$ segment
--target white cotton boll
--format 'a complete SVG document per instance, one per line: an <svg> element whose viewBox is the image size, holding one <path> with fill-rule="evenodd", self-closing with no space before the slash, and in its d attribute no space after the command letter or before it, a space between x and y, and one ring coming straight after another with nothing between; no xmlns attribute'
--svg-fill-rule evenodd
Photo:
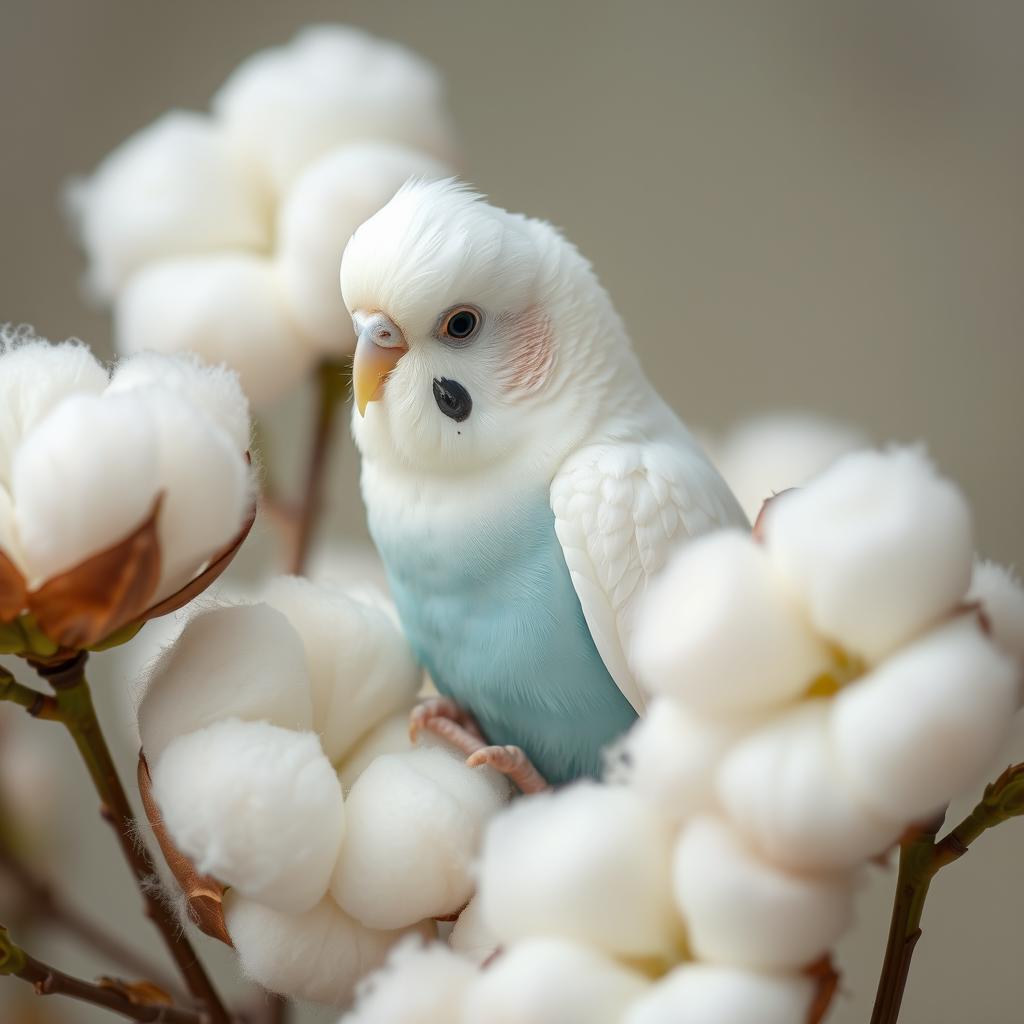
<svg viewBox="0 0 1024 1024"><path fill-rule="evenodd" d="M755 521L765 501L773 495L790 488L802 486L845 454L867 446L869 442L863 432L851 425L806 412L780 412L755 417L741 422L731 429L719 443L711 446L713 460L739 501L751 521Z"/></svg>
<svg viewBox="0 0 1024 1024"><path fill-rule="evenodd" d="M426 940L434 937L436 930L432 923L423 923L414 928L395 932L385 932L365 927L347 915L329 898L303 914L285 914L228 891L224 902L226 924L245 974L266 989L285 995L340 1007L350 1004L357 982L384 963L391 948L407 936L416 935Z"/></svg>
<svg viewBox="0 0 1024 1024"><path fill-rule="evenodd" d="M632 654L639 676L652 690L678 698L699 714L748 714L783 703L801 694L829 665L829 652L811 630L777 578L767 556L749 535L734 531L722 531L691 542L680 551L649 589L638 616Z"/></svg>
<svg viewBox="0 0 1024 1024"><path fill-rule="evenodd" d="M285 614L303 639L313 687L314 720L328 757L336 763L374 726L397 711L411 707L420 684L422 672L415 661L403 634L384 610L354 598L339 588L315 585L301 577L278 577L267 585L262 599Z"/></svg>
<svg viewBox="0 0 1024 1024"><path fill-rule="evenodd" d="M25 572L24 558L17 532L17 526L13 502L5 486L0 482L0 553L4 554L20 571Z"/></svg>
<svg viewBox="0 0 1024 1024"><path fill-rule="evenodd" d="M221 248L267 250L271 237L268 208L255 180L250 179L225 142L216 124L205 115L173 110L132 136L106 157L91 177L74 185L69 194L69 205L91 263L89 278L93 290L102 298L111 300L132 273L149 262L175 256L206 253Z"/></svg>
<svg viewBox="0 0 1024 1024"><path fill-rule="evenodd" d="M240 894L279 910L299 913L310 909L324 897L345 828L344 804L337 778L314 733L301 733L264 723L229 719L174 739L152 766L153 797L174 843L198 869L237 889Z"/></svg>
<svg viewBox="0 0 1024 1024"><path fill-rule="evenodd" d="M715 771L723 754L751 723L701 718L671 698L659 697L651 701L646 715L638 721L612 751L608 780L627 784L654 802L674 823L707 808L715 801Z"/></svg>
<svg viewBox="0 0 1024 1024"><path fill-rule="evenodd" d="M441 78L427 62L403 47L345 26L325 25L303 29L289 44L262 51L248 58L229 77L213 99L213 109L234 145L260 168L267 182L282 194L301 170L325 153L341 145L368 139L380 139L407 145L447 160L453 149L451 124L445 108Z"/></svg>
<svg viewBox="0 0 1024 1024"><path fill-rule="evenodd" d="M874 663L952 610L964 598L969 585L973 554L971 517L963 495L954 484L938 476L924 453L916 449L896 449L886 452L866 451L847 455L802 490L781 497L766 516L765 539L773 561L805 605L816 628L848 650Z"/></svg>
<svg viewBox="0 0 1024 1024"><path fill-rule="evenodd" d="M137 715L143 748L152 765L174 738L230 716L251 721L265 720L288 729L309 730L313 726L310 686L301 639L280 611L259 604L237 607L221 607L201 612L188 622L178 639L155 663Z"/></svg>
<svg viewBox="0 0 1024 1024"><path fill-rule="evenodd" d="M106 392L113 394L155 386L186 398L224 430L241 453L249 449L251 437L251 423L248 400L243 391L237 374L225 365L206 365L193 352L174 355L145 351L119 361Z"/></svg>
<svg viewBox="0 0 1024 1024"><path fill-rule="evenodd" d="M65 399L28 434L15 453L11 475L16 521L30 583L35 585L119 543L140 527L152 510L158 489L158 438L153 418L143 403L128 396L102 398L92 395L73 395Z"/></svg>
<svg viewBox="0 0 1024 1024"><path fill-rule="evenodd" d="M350 354L356 345L351 317L341 297L339 274L342 252L356 228L386 204L409 178L436 179L450 175L452 171L436 160L416 150L387 143L366 142L344 147L317 160L298 178L286 196L279 215L277 252L284 292L297 323L323 353L334 356Z"/></svg>
<svg viewBox="0 0 1024 1024"><path fill-rule="evenodd" d="M338 769L343 791L347 794L358 778L372 762L382 755L410 751L413 746L410 736L410 714L405 711L387 718L372 729L352 748L348 752Z"/></svg>
<svg viewBox="0 0 1024 1024"><path fill-rule="evenodd" d="M472 867L485 825L508 798L508 782L490 770L467 768L463 756L438 745L379 757L358 777L347 797L348 828L331 885L332 894L343 909L371 927L398 928L418 920L455 913L467 903L473 891Z"/></svg>
<svg viewBox="0 0 1024 1024"><path fill-rule="evenodd" d="M723 966L693 963L680 966L661 979L626 1011L621 1024L760 1024L801 1024L807 1019L815 993L815 982L807 975L796 973L764 973Z"/></svg>
<svg viewBox="0 0 1024 1024"><path fill-rule="evenodd" d="M514 945L483 971L467 992L460 1024L619 1024L628 1005L643 995L649 984L643 976L588 948L559 939L535 938Z"/></svg>
<svg viewBox="0 0 1024 1024"><path fill-rule="evenodd" d="M718 795L733 824L773 861L791 869L830 870L852 867L890 847L904 831L906 821L887 819L866 807L851 790L839 767L832 732L832 700L815 700L802 703L738 742L724 758L718 776Z"/></svg>
<svg viewBox="0 0 1024 1024"><path fill-rule="evenodd" d="M154 386L132 390L129 394L146 405L158 432L158 481L163 498L157 523L161 557L161 578L155 596L158 600L178 590L192 579L207 559L230 543L238 534L252 501L251 471L243 453L227 433L186 398Z"/></svg>
<svg viewBox="0 0 1024 1024"><path fill-rule="evenodd" d="M997 645L1007 653L1020 660L1024 660L1024 589L1013 570L989 561L982 561L975 565L968 600L979 602Z"/></svg>
<svg viewBox="0 0 1024 1024"><path fill-rule="evenodd" d="M100 394L107 385L108 373L86 346L76 342L52 344L38 337L30 327L0 324L0 484L9 482L14 451L25 435L64 398L73 394Z"/></svg>
<svg viewBox="0 0 1024 1024"><path fill-rule="evenodd" d="M580 941L621 957L674 958L679 937L670 897L671 829L653 806L627 788L581 783L564 790L515 802L492 822L485 836L479 869L479 898L484 919L504 943L535 935L552 935Z"/></svg>
<svg viewBox="0 0 1024 1024"><path fill-rule="evenodd" d="M827 953L850 923L853 886L849 875L815 876L786 872L758 858L725 823L711 817L697 817L683 830L676 847L674 861L674 885L676 900L686 926L689 946L697 958L734 966L766 970L802 969Z"/></svg>
<svg viewBox="0 0 1024 1024"><path fill-rule="evenodd" d="M454 951L478 965L482 965L488 961L499 948L500 942L484 920L479 898L474 897L461 912L449 936L449 944Z"/></svg>
<svg viewBox="0 0 1024 1024"><path fill-rule="evenodd" d="M239 374L244 392L255 405L269 404L295 386L308 373L316 354L289 317L274 264L260 257L246 254L221 254L153 263L136 273L118 295L114 311L116 342L121 353L133 353L148 349L166 353L195 352L207 363L228 365Z"/></svg>
<svg viewBox="0 0 1024 1024"><path fill-rule="evenodd" d="M842 691L836 698L833 729L840 768L861 800L881 814L910 821L920 820L938 811L979 777L1009 734L1018 703L1019 667L984 635L975 615L966 613L889 658L867 676Z"/></svg>
<svg viewBox="0 0 1024 1024"><path fill-rule="evenodd" d="M455 1024L461 1016L462 1003L469 986L478 974L476 967L441 943L424 944L414 939L406 939L391 952L385 966L365 980L359 987L355 1009L343 1016L339 1024Z"/></svg>

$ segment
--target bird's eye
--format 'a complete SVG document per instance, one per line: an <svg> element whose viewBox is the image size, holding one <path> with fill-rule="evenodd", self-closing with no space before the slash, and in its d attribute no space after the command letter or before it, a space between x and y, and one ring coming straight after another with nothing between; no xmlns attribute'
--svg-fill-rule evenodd
<svg viewBox="0 0 1024 1024"><path fill-rule="evenodd" d="M461 306L450 311L443 317L440 331L441 337L460 342L463 342L471 338L477 331L480 323L481 317L478 311L470 307Z"/></svg>

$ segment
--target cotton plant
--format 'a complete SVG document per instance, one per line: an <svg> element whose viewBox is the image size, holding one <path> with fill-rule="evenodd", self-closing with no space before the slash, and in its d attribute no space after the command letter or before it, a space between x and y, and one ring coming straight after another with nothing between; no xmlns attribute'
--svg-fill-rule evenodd
<svg viewBox="0 0 1024 1024"><path fill-rule="evenodd" d="M1010 572L975 559L970 511L960 490L938 474L920 449L897 449L849 453L809 483L770 502L754 534L726 530L694 541L678 552L644 597L632 653L651 702L647 713L611 754L604 783L586 782L519 800L490 823L481 849L470 942L446 947L408 940L366 984L344 1024L506 1021L510 1024L734 1024L802 1024L823 1018L834 982L831 952L850 924L864 868L901 843L918 844L902 864L894 921L911 937L918 920L902 887L920 884L917 861L933 871L956 857L981 830L1019 811L1019 767L1004 774L950 841L933 841L944 806L977 783L998 757L1020 705L1024 658L1024 591ZM882 990L890 983L908 944L897 942L887 954ZM883 1004L882 1021L895 1021L899 998Z"/></svg>
<svg viewBox="0 0 1024 1024"><path fill-rule="evenodd" d="M507 783L494 772L466 767L460 754L433 738L414 744L409 733L410 713L422 684L422 674L383 597L283 576L268 584L258 602L210 607L198 612L155 664L137 714L144 757L140 770L149 811L199 926L234 946L244 972L273 992L343 1006L359 978L381 964L391 947L406 936L435 937L437 920L456 917L471 898L474 883L471 869L485 823L508 798Z"/></svg>
<svg viewBox="0 0 1024 1024"><path fill-rule="evenodd" d="M454 157L453 134L439 75L425 60L399 45L342 25L306 27L290 43L253 54L232 73L213 97L209 112L170 111L122 143L86 178L75 183L68 196L75 226L88 260L87 285L94 298L113 307L115 343L120 351L195 352L212 364L225 363L239 372L246 393L258 407L276 401L308 375L316 363L346 357L356 340L336 283L341 253L354 229L385 203L407 179L447 177Z"/></svg>

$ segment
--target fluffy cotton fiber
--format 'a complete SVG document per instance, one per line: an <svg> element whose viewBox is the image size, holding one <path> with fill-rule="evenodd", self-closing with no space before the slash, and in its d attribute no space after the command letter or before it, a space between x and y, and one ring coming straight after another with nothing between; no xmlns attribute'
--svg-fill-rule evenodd
<svg viewBox="0 0 1024 1024"><path fill-rule="evenodd" d="M472 894L471 865L475 857L484 825L508 797L507 782L488 769L467 769L462 756L442 747L422 747L405 752L378 756L355 781L347 800L349 827L330 890L342 908L367 925L382 928L399 928L424 918L442 916L460 911Z"/></svg>
<svg viewBox="0 0 1024 1024"><path fill-rule="evenodd" d="M176 844L201 873L212 875L244 895L279 911L302 912L310 909L323 898L338 854L344 827L344 806L337 777L314 734L293 731L264 723L227 719L175 739L152 766L153 797Z"/></svg>
<svg viewBox="0 0 1024 1024"><path fill-rule="evenodd" d="M641 958L673 958L679 943L678 925L671 910L669 890L671 828L644 798L624 787L579 784L560 792L536 796L517 802L491 823L484 840L479 871L479 897L484 922L505 943L537 935L559 936L591 945L610 954Z"/></svg>

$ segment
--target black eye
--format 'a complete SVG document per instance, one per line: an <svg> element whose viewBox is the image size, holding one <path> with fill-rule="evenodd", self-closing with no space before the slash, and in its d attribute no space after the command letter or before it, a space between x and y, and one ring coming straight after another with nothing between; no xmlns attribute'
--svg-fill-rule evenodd
<svg viewBox="0 0 1024 1024"><path fill-rule="evenodd" d="M474 309L467 307L459 307L449 312L444 318L441 329L442 336L458 341L464 341L470 338L477 330L480 322L480 314Z"/></svg>
<svg viewBox="0 0 1024 1024"><path fill-rule="evenodd" d="M469 417L472 407L472 400L467 390L459 382L444 378L434 378L433 383L433 392L437 406L443 414L460 423Z"/></svg>

